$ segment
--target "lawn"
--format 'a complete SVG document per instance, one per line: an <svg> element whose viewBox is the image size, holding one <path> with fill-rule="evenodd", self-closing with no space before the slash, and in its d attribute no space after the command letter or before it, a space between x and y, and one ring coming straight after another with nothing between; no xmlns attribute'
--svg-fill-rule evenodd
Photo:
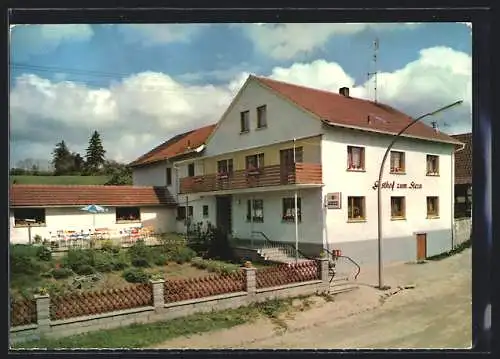
<svg viewBox="0 0 500 359"><path fill-rule="evenodd" d="M57 185L103 185L109 180L108 176L44 176L22 175L15 175L10 177L11 183L15 180L17 184L34 184Z"/></svg>
<svg viewBox="0 0 500 359"><path fill-rule="evenodd" d="M252 322L259 318L268 318L279 327L286 328L284 321L280 318L283 314L292 313L292 297L287 299L275 299L235 309L230 309L222 311L196 314L167 321L148 324L136 324L125 327L107 330L92 332L56 339L42 339L14 345L15 349L28 348L45 348L50 349L73 348L147 348L176 337L190 335L233 327L242 324ZM304 310L309 304L308 298L296 297L301 300Z"/></svg>

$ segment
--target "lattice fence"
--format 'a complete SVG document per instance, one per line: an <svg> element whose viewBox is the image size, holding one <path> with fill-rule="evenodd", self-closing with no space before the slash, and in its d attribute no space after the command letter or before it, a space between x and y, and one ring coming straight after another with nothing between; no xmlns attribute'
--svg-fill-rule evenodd
<svg viewBox="0 0 500 359"><path fill-rule="evenodd" d="M237 271L239 272L228 274L220 274L194 278L168 281L165 282L164 295L165 303L168 303L217 295L237 292L246 290L246 279L244 271Z"/></svg>
<svg viewBox="0 0 500 359"><path fill-rule="evenodd" d="M11 300L11 326L18 326L32 324L37 322L37 316L36 301L32 299L22 299L20 300Z"/></svg>
<svg viewBox="0 0 500 359"><path fill-rule="evenodd" d="M291 283L302 282L320 279L319 267L317 261L309 261L295 264L284 264L266 268L258 269L256 272L256 288L265 288L289 284Z"/></svg>
<svg viewBox="0 0 500 359"><path fill-rule="evenodd" d="M137 285L116 289L92 292L73 293L61 296L51 297L50 312L51 320L56 320L81 316L92 315L108 312L133 308L148 306L153 306L153 292L150 284L140 284Z"/></svg>

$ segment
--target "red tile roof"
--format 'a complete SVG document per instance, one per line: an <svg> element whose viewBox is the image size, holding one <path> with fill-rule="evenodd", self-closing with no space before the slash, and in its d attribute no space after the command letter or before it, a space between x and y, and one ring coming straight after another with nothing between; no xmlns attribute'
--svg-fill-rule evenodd
<svg viewBox="0 0 500 359"><path fill-rule="evenodd" d="M207 126L184 133L175 136L156 147L154 149L143 155L129 164L131 167L150 164L168 159L179 155L186 154L204 144L207 139L212 132L216 125L212 123L212 125Z"/></svg>
<svg viewBox="0 0 500 359"><path fill-rule="evenodd" d="M456 152L455 157L455 184L472 184L472 133L467 133L451 136L465 144L463 150Z"/></svg>
<svg viewBox="0 0 500 359"><path fill-rule="evenodd" d="M140 187L130 186L78 185L19 185L13 184L10 190L10 206L17 207L68 206L82 206L92 204L107 206L140 206L155 205L176 206L175 200L166 187Z"/></svg>
<svg viewBox="0 0 500 359"><path fill-rule="evenodd" d="M261 77L252 76L265 86L287 98L298 106L312 113L330 124L334 125L358 128L364 130L396 134L410 122L411 118L405 114L387 105L366 100L350 97L327 91L305 87ZM441 132L437 132L431 127L422 122L418 122L409 128L405 135L409 137L416 137L435 141L457 143L455 139Z"/></svg>

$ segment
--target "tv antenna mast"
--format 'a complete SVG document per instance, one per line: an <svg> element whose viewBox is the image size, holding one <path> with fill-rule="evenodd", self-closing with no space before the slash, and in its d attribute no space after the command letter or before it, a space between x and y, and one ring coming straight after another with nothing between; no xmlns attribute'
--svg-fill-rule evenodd
<svg viewBox="0 0 500 359"><path fill-rule="evenodd" d="M373 72L368 72L368 77L372 76L373 74L374 80L374 102L376 103L378 102L377 91L378 87L377 78L378 72L377 65L378 57L379 41L377 37L373 42L373 55L372 59L373 65Z"/></svg>

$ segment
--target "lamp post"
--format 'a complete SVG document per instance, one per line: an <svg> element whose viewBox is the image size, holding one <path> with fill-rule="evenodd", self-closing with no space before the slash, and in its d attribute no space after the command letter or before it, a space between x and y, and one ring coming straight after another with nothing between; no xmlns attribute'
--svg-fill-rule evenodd
<svg viewBox="0 0 500 359"><path fill-rule="evenodd" d="M382 234L382 211L381 188L382 179L385 162L390 151L394 145L403 133L416 123L424 118L431 116L449 109L458 105L462 104L463 100L460 100L429 113L427 113L413 120L406 126L396 134L386 150L380 166L377 187L378 214L377 212L378 223L378 288L382 290L389 288L384 285L383 276L383 257Z"/></svg>

